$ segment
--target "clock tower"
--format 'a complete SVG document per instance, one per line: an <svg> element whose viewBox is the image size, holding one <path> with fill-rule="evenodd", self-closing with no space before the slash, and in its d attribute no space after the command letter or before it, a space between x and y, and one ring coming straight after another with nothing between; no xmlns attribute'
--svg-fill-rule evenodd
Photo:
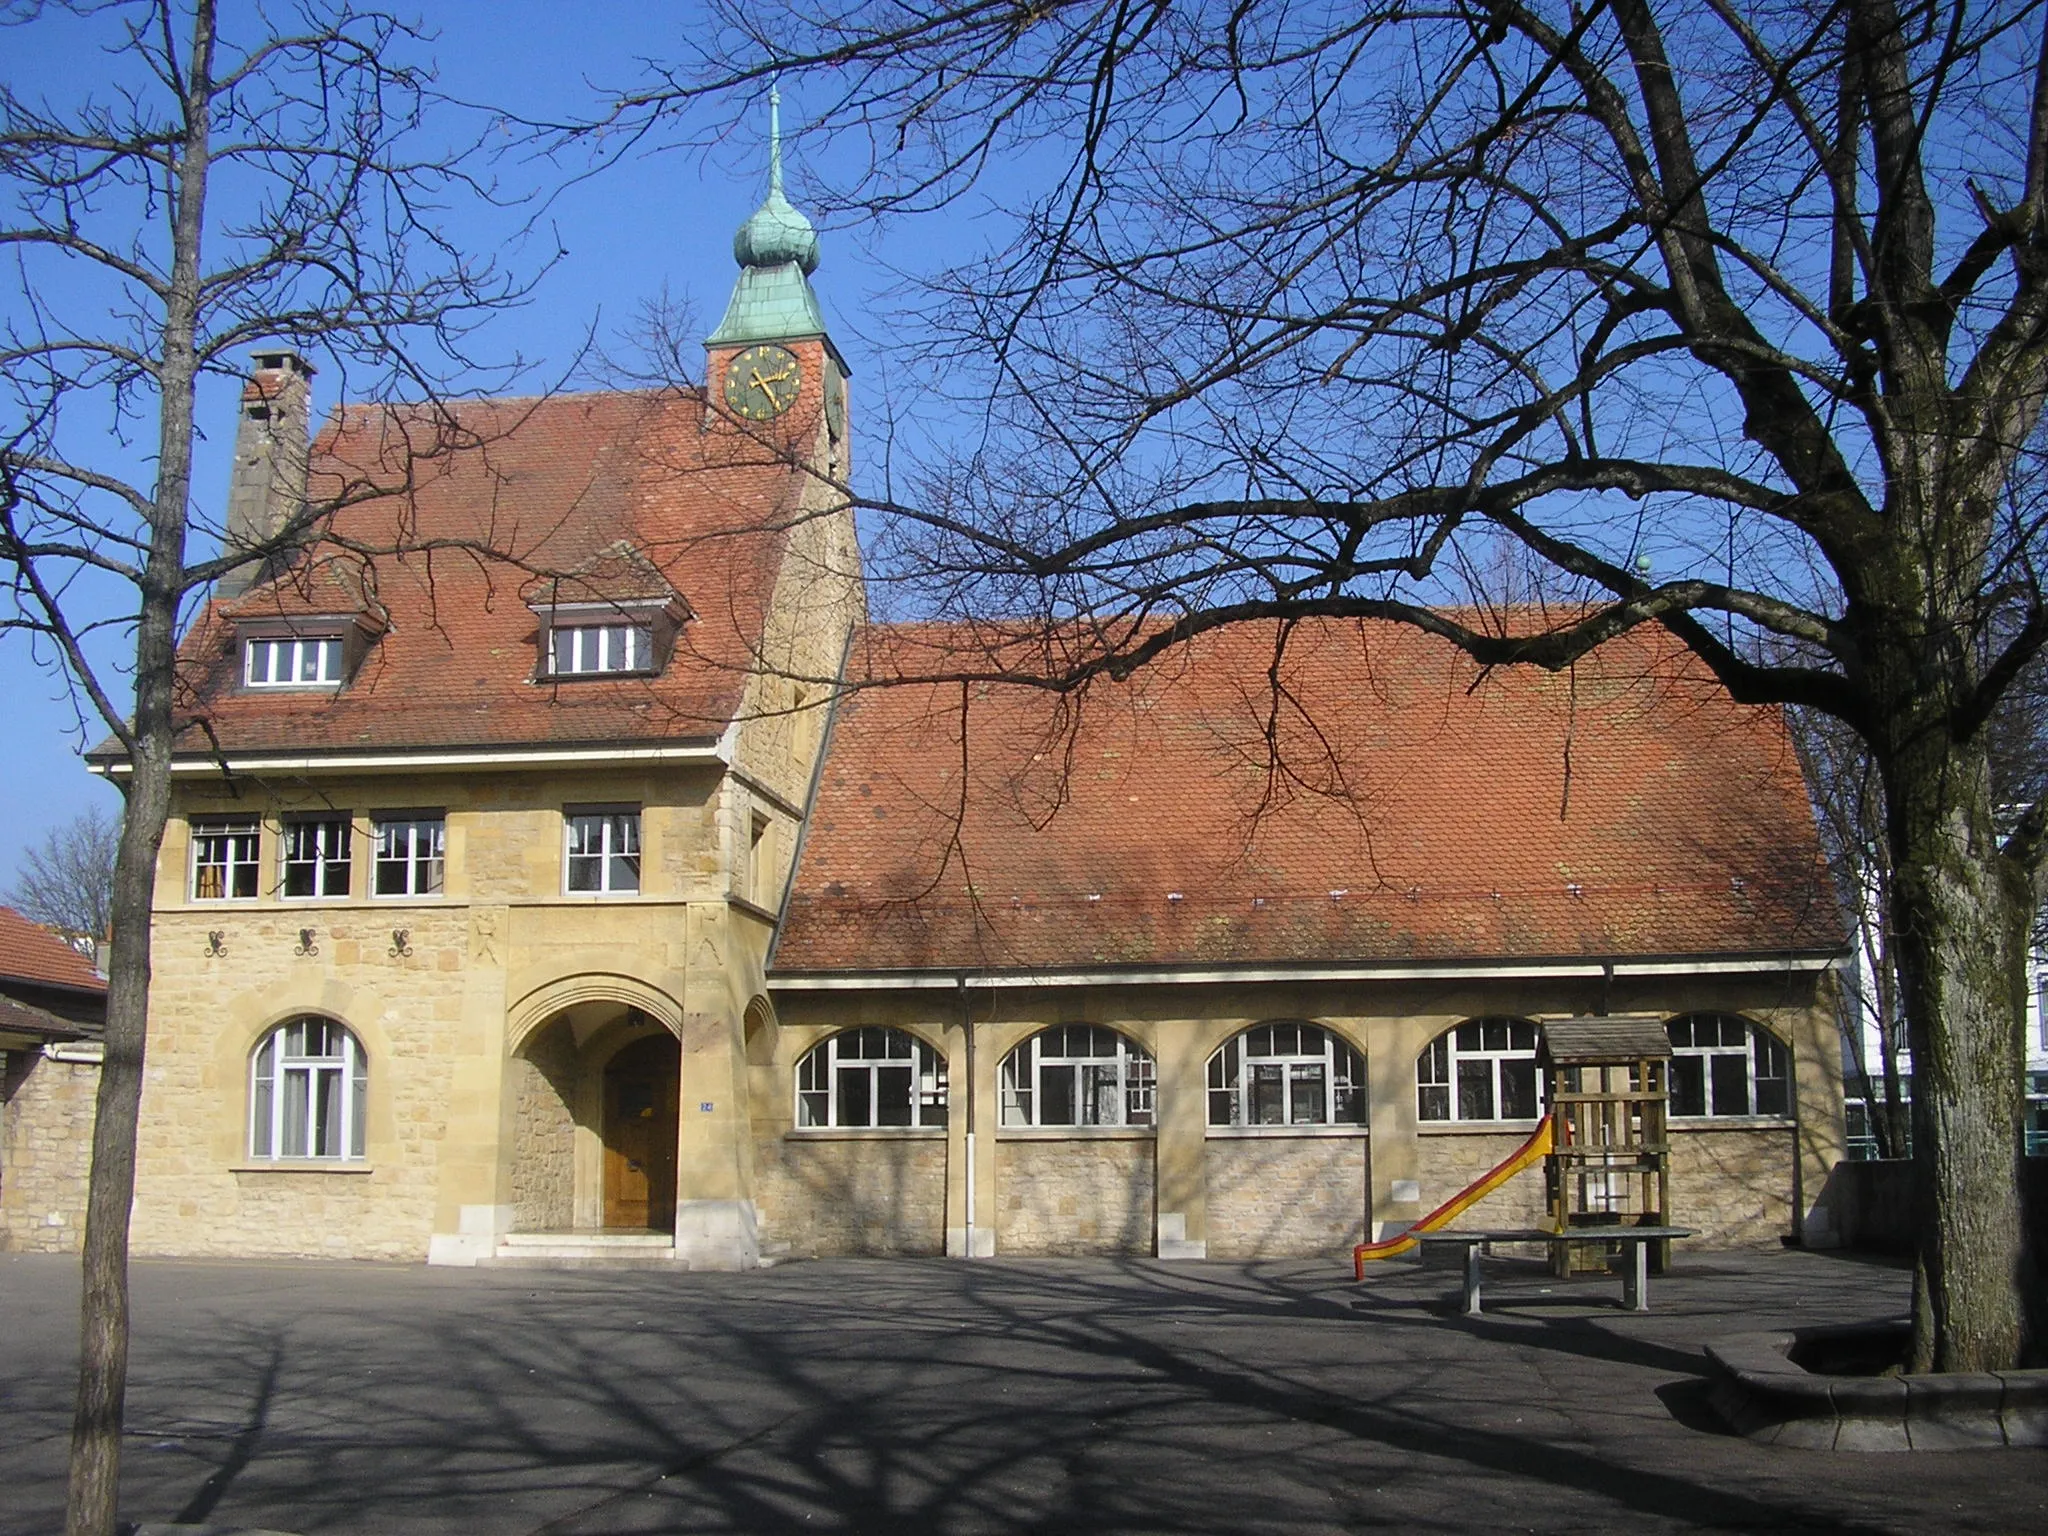
<svg viewBox="0 0 2048 1536"><path fill-rule="evenodd" d="M771 89L770 175L767 197L734 235L734 255L741 269L724 317L706 341L708 422L724 421L786 451L804 452L815 433L816 460L830 478L842 478L847 471L846 382L851 373L828 333L810 278L821 257L814 225L784 197L779 132L779 91Z"/></svg>

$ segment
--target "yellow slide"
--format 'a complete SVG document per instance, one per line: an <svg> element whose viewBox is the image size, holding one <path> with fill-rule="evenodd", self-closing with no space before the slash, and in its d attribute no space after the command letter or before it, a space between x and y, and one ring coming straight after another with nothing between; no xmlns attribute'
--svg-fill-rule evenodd
<svg viewBox="0 0 2048 1536"><path fill-rule="evenodd" d="M1440 1230L1450 1225L1480 1200L1496 1191L1511 1178L1535 1165L1552 1150L1554 1142L1554 1116L1546 1114L1527 1141L1505 1160L1426 1215L1400 1235L1356 1246L1353 1251L1355 1276L1362 1281L1366 1262L1401 1254L1417 1247L1416 1234Z"/></svg>

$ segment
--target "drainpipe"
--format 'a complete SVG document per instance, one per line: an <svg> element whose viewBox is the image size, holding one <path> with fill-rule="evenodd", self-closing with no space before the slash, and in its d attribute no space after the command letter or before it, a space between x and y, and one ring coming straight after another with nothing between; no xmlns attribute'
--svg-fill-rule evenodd
<svg viewBox="0 0 2048 1536"><path fill-rule="evenodd" d="M957 990L964 1043L963 1053L966 1084L965 1177L965 1257L972 1259L976 1253L976 1168L975 1075L974 1044L967 974L963 971L956 976Z"/></svg>

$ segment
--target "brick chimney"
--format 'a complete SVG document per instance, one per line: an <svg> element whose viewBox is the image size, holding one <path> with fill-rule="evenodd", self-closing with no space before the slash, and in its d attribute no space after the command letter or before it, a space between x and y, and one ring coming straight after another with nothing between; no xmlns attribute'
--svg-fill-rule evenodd
<svg viewBox="0 0 2048 1536"><path fill-rule="evenodd" d="M283 350L257 353L242 393L226 513L225 540L227 548L254 548L269 540L306 501L310 381L315 369L298 354ZM256 563L227 574L217 585L222 597L237 596L265 573Z"/></svg>

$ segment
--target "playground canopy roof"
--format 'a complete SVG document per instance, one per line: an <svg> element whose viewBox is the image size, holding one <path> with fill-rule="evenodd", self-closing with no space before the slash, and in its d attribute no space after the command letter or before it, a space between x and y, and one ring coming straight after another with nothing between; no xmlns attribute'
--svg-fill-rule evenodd
<svg viewBox="0 0 2048 1536"><path fill-rule="evenodd" d="M1551 1062L1560 1066L1614 1065L1649 1059L1668 1058L1672 1053L1666 1028L1657 1016L1649 1015L1618 1016L1548 1020L1543 1025L1544 1048Z"/></svg>

